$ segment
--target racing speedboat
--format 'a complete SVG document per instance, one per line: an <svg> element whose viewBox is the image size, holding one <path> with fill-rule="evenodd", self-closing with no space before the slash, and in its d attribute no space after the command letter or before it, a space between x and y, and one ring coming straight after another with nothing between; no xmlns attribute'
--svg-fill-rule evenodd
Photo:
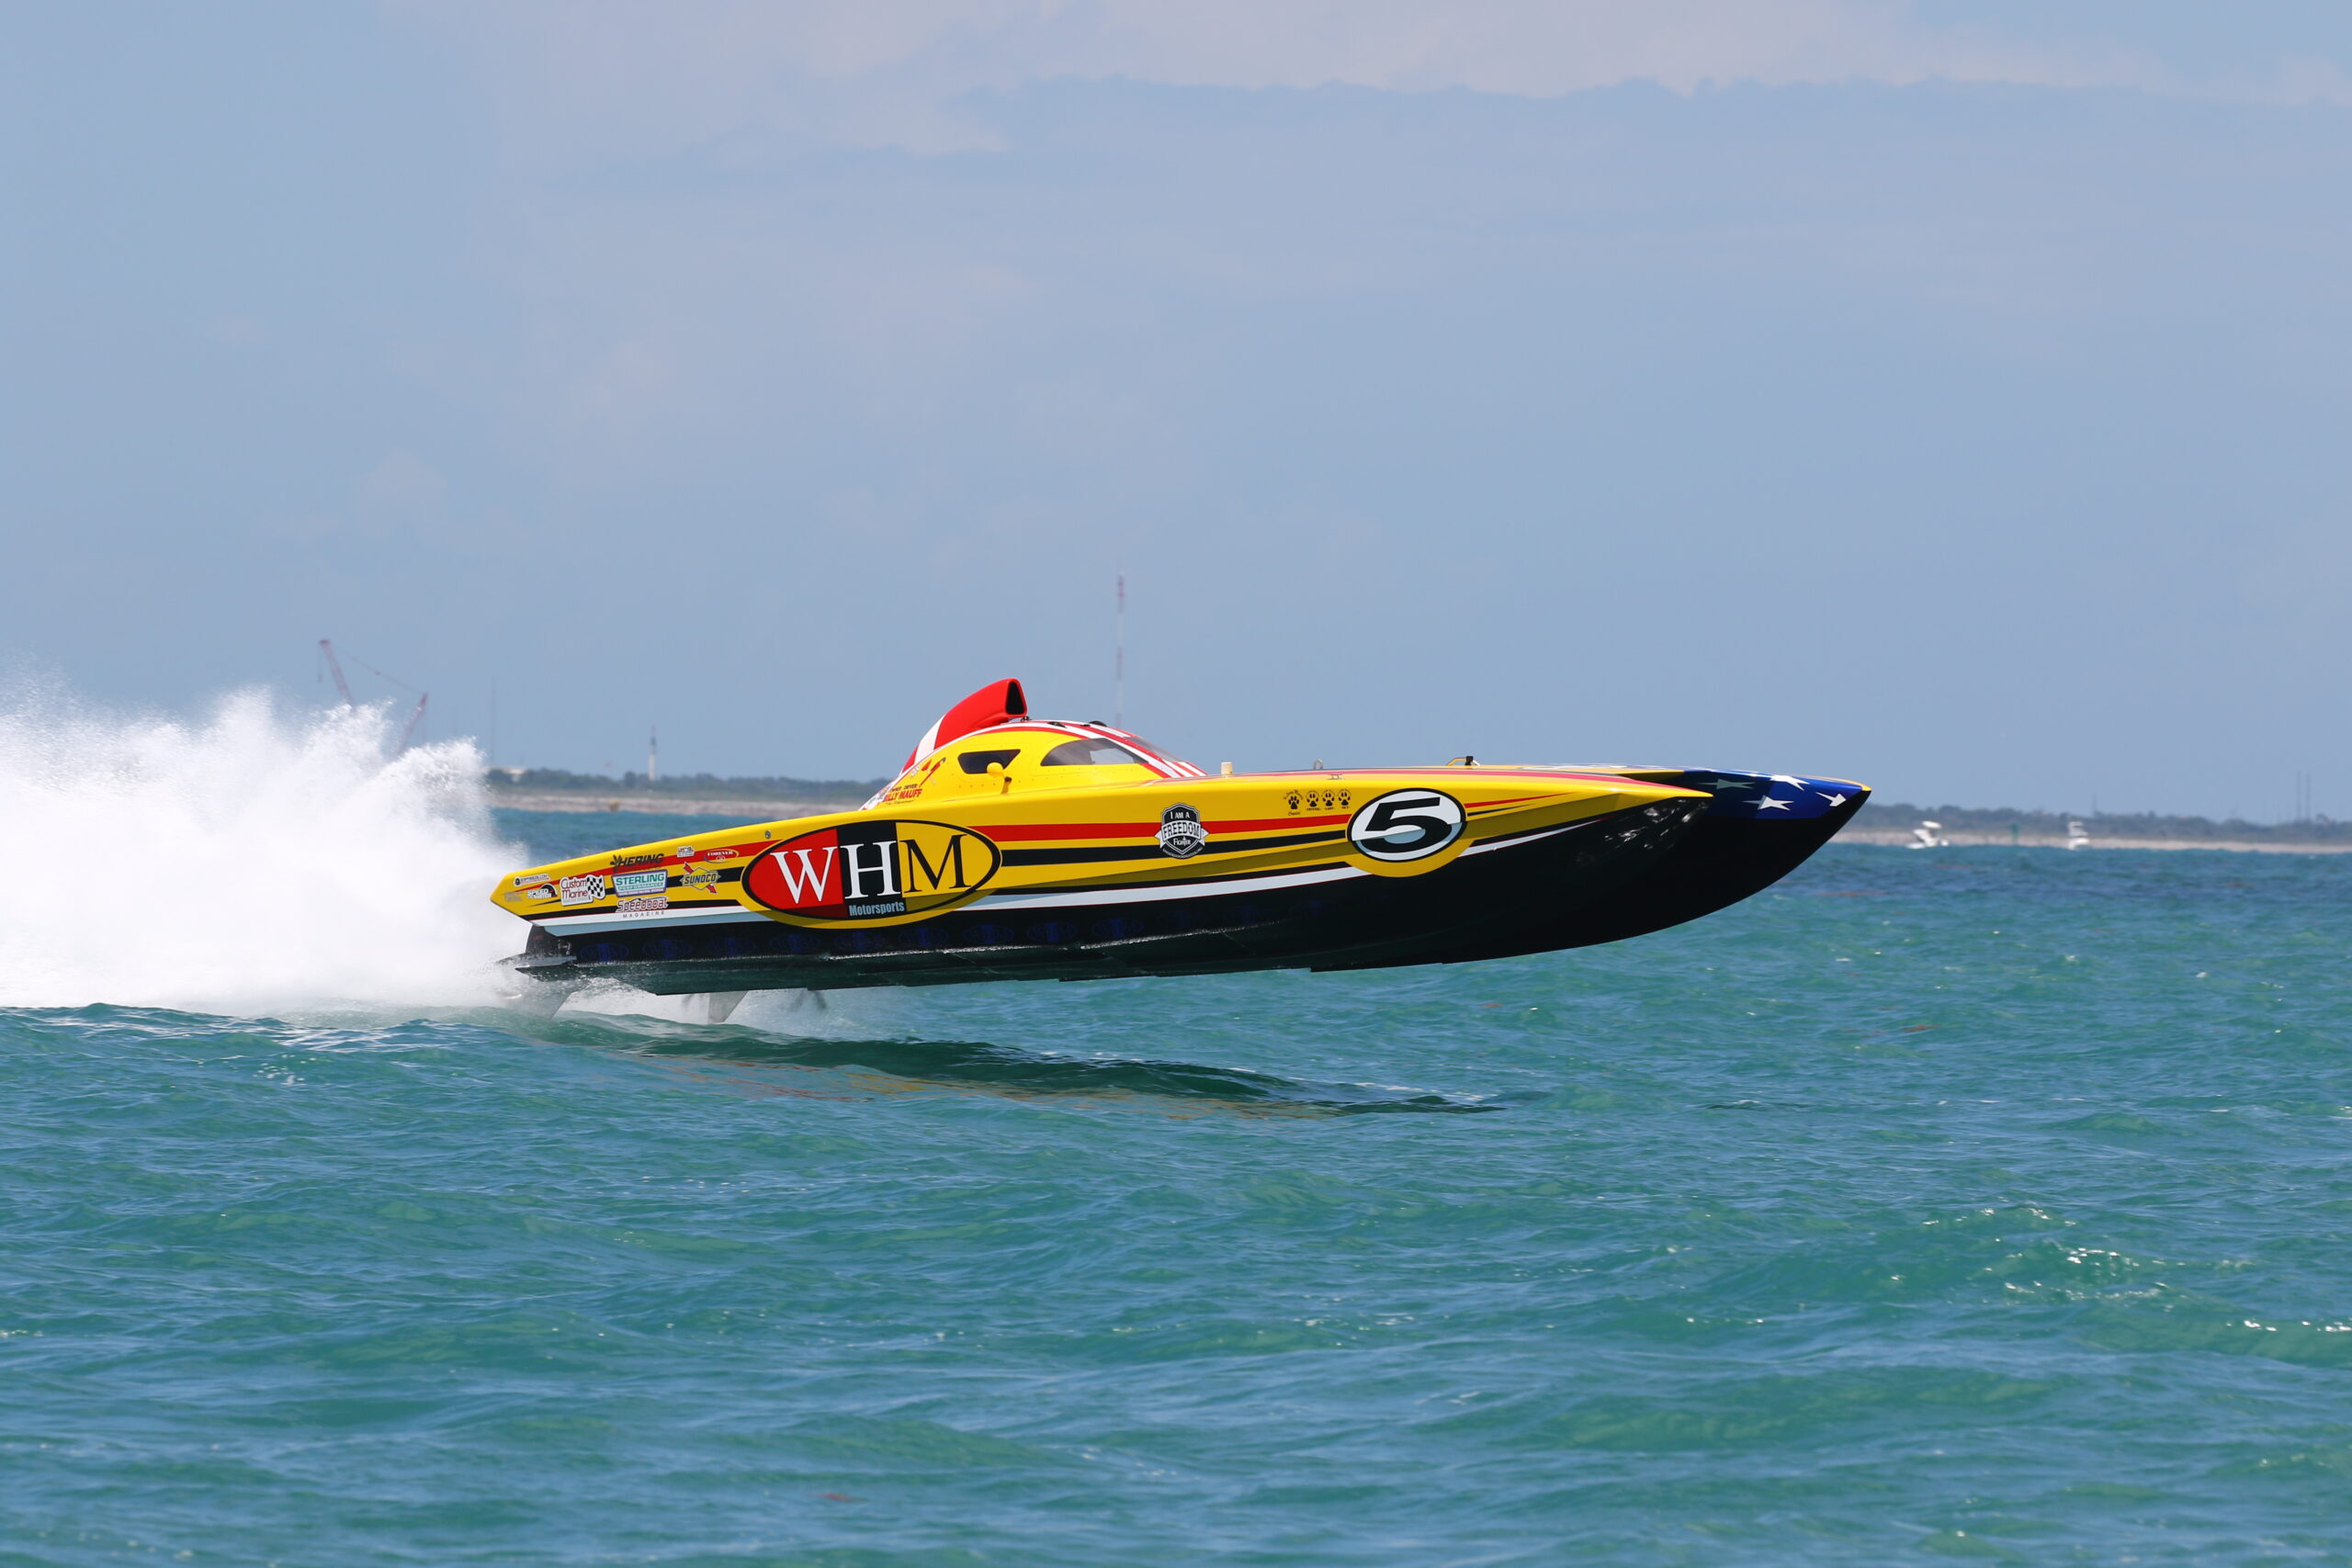
<svg viewBox="0 0 2352 1568"><path fill-rule="evenodd" d="M525 953L507 962L523 976L564 986L604 978L658 994L710 994L714 1019L752 990L1207 974L1289 967L1341 970L1488 959L1619 941L1693 919L1758 892L1801 863L1860 809L1869 791L1849 781L1684 768L1488 765L1465 758L1442 766L1210 774L1117 727L1031 717L1020 682L1005 679L959 702L925 733L894 779L857 810L711 830L518 871L502 879L492 900L531 925Z"/></svg>

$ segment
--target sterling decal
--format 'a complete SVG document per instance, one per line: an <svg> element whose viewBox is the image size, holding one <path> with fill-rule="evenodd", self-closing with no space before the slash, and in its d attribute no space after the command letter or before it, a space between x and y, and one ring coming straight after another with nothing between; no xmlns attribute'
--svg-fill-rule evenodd
<svg viewBox="0 0 2352 1568"><path fill-rule="evenodd" d="M628 896L662 893L667 885L667 872L656 870L618 874L612 878L614 892L619 895Z"/></svg>
<svg viewBox="0 0 2352 1568"><path fill-rule="evenodd" d="M791 919L830 922L906 919L940 911L970 899L994 876L1001 860L992 840L968 829L931 822L888 820L848 823L806 834L775 844L743 871L743 888L752 899Z"/></svg>
<svg viewBox="0 0 2352 1568"><path fill-rule="evenodd" d="M606 892L606 878L600 874L564 877L559 885L561 904L571 906L596 902L605 897Z"/></svg>
<svg viewBox="0 0 2352 1568"><path fill-rule="evenodd" d="M1163 852L1175 858L1189 858L1200 852L1208 843L1208 836L1196 809L1187 805L1176 804L1164 810L1156 838Z"/></svg>

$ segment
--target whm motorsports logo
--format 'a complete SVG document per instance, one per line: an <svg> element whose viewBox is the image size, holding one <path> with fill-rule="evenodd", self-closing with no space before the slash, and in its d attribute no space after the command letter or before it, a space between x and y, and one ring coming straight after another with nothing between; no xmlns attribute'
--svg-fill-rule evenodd
<svg viewBox="0 0 2352 1568"><path fill-rule="evenodd" d="M788 917L826 921L898 919L939 911L974 897L996 874L1001 857L987 837L965 829L922 821L892 820L847 824L806 834L772 846L746 869L742 886L753 899Z"/></svg>

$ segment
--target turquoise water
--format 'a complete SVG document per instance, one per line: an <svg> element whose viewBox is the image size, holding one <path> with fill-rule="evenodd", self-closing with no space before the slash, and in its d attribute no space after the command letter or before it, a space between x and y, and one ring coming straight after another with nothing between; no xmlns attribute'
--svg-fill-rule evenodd
<svg viewBox="0 0 2352 1568"><path fill-rule="evenodd" d="M608 1013L224 1017L101 1005L0 1011L7 1117L0 1181L0 1562L1080 1564L1871 1564L1969 1556L2031 1563L2352 1562L2352 858L1834 848L1772 893L1695 926L1611 948L1455 969L841 995L822 1009L770 998L725 1028ZM549 853L665 830L660 821L514 817L503 826Z"/></svg>

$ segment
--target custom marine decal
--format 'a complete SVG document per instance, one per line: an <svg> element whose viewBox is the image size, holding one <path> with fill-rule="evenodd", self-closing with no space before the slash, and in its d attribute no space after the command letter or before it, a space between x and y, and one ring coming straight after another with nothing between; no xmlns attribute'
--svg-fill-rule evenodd
<svg viewBox="0 0 2352 1568"><path fill-rule="evenodd" d="M895 919L935 912L970 899L995 875L1001 860L994 843L979 832L942 824L904 819L844 823L775 843L745 869L742 886L753 900L791 918L826 921Z"/></svg>
<svg viewBox="0 0 2352 1568"><path fill-rule="evenodd" d="M564 877L559 885L561 903L570 906L596 902L606 895L606 878L600 874Z"/></svg>
<svg viewBox="0 0 2352 1568"><path fill-rule="evenodd" d="M1178 858L1188 858L1198 853L1208 844L1208 835L1195 808L1187 805L1170 805L1162 814L1161 825L1155 836L1164 854Z"/></svg>
<svg viewBox="0 0 2352 1568"><path fill-rule="evenodd" d="M651 894L662 892L667 885L667 874L664 870L655 869L642 872L621 873L613 876L612 881L614 893L625 896Z"/></svg>
<svg viewBox="0 0 2352 1568"><path fill-rule="evenodd" d="M1438 853L1452 844L1463 832L1466 816L1461 803L1451 795L1435 790L1410 789L1389 792L1369 802L1351 818L1347 836L1356 851L1373 859L1392 863L1412 861Z"/></svg>

